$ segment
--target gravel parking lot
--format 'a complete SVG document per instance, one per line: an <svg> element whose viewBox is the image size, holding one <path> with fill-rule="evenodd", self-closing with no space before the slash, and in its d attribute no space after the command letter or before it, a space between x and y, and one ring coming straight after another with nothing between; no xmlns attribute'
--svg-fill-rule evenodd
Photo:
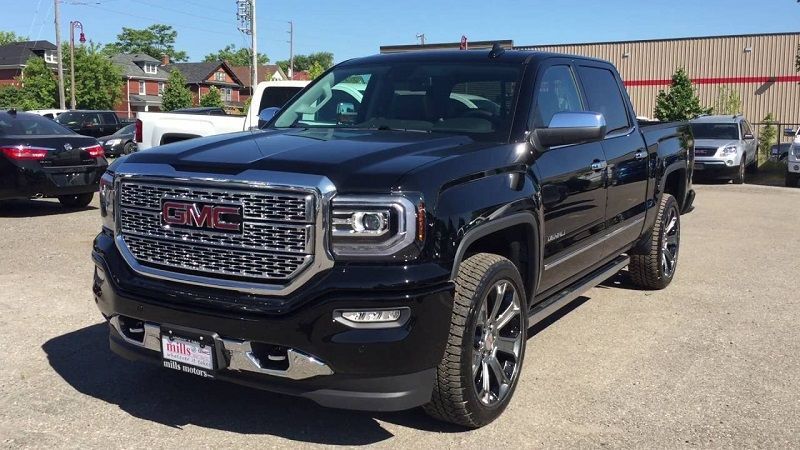
<svg viewBox="0 0 800 450"><path fill-rule="evenodd" d="M565 447L609 445L619 447L799 447L800 439L800 296L796 280L800 253L800 189L755 186L713 185L697 187L696 211L684 217L681 256L676 280L666 291L644 292L631 289L622 274L594 289L568 307L568 311L532 330L520 386L510 407L500 419L483 429L468 431L434 422L419 410L385 415L324 409L308 401L182 375L118 358L108 350L106 327L94 305L91 292L91 241L99 226L98 204L84 211L64 212L56 202L44 200L6 204L0 211L0 447L121 447L130 448L281 447L320 444L416 447Z"/></svg>

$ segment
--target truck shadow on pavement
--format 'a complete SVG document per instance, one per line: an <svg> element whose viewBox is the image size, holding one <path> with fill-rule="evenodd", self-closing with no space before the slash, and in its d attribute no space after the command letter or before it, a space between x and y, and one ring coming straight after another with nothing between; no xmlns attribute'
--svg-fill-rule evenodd
<svg viewBox="0 0 800 450"><path fill-rule="evenodd" d="M106 323L99 323L49 340L42 346L53 369L78 392L117 406L132 416L179 429L190 425L238 433L272 435L297 441L333 445L363 445L377 443L393 437L376 419L406 427L437 432L461 432L465 429L436 421L428 417L419 409L394 413L372 413L330 409L319 406L309 400L253 389L229 383L209 381L172 372L143 363L128 361L112 353L108 347L108 332Z"/></svg>
<svg viewBox="0 0 800 450"><path fill-rule="evenodd" d="M42 200L10 200L0 202L0 217L10 218L40 217L45 216L67 214L82 211L97 210L98 208L92 205L82 208L64 208L58 201Z"/></svg>

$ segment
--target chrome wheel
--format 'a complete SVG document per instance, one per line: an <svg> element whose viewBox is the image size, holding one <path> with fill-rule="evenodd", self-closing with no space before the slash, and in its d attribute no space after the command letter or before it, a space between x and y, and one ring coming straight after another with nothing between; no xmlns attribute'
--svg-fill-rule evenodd
<svg viewBox="0 0 800 450"><path fill-rule="evenodd" d="M519 373L523 335L524 322L521 309L520 296L513 284L507 280L500 280L492 286L483 300L478 312L474 334L474 343L472 361L473 386L480 402L488 406L492 406L504 400Z"/></svg>
<svg viewBox="0 0 800 450"><path fill-rule="evenodd" d="M674 273L677 262L679 249L680 231L680 221L676 208L670 208L664 227L662 242L662 259L661 264L664 277L671 277Z"/></svg>

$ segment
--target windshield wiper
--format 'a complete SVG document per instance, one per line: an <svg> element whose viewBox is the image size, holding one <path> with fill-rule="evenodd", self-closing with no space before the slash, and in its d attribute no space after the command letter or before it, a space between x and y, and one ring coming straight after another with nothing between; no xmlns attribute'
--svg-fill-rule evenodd
<svg viewBox="0 0 800 450"><path fill-rule="evenodd" d="M370 127L366 128L380 131L397 131L412 132L425 133L429 133L432 131L428 130L413 129L405 128L398 128L390 127L387 125L382 125L375 127Z"/></svg>

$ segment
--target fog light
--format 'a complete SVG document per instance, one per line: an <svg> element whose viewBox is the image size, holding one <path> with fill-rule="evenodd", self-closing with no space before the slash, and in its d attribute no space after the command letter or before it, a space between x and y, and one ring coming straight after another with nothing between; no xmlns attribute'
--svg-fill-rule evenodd
<svg viewBox="0 0 800 450"><path fill-rule="evenodd" d="M800 171L800 165L794 165L794 168L793 166L794 171Z"/></svg>
<svg viewBox="0 0 800 450"><path fill-rule="evenodd" d="M334 311L334 320L351 327L356 328L384 328L400 326L404 324L410 315L410 309L406 307L401 308L384 309L368 310L340 310Z"/></svg>
<svg viewBox="0 0 800 450"><path fill-rule="evenodd" d="M733 161L731 160L727 160L726 163L727 166L731 166L733 165Z"/></svg>

